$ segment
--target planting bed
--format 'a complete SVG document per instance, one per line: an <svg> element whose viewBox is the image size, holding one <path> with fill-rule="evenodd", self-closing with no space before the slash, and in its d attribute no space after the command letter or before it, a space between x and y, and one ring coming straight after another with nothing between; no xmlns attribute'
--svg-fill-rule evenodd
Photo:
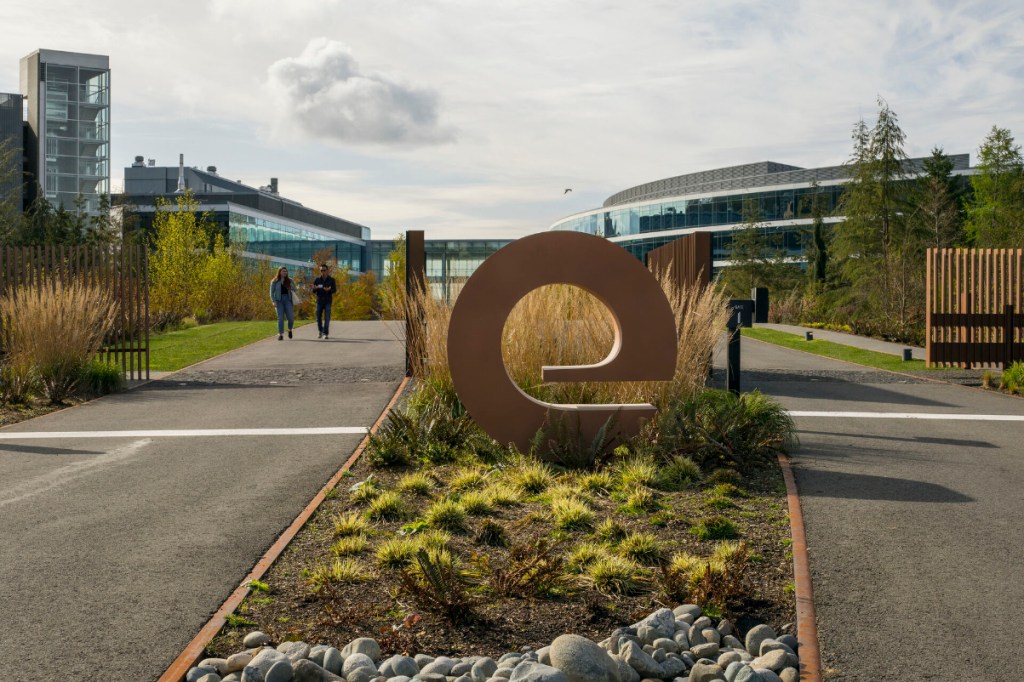
<svg viewBox="0 0 1024 682"><path fill-rule="evenodd" d="M716 476L675 492L644 478L651 470L622 467L622 459L601 469L607 476L553 469L546 486L534 460L516 460L494 466L475 461L420 468L374 468L361 459L241 606L207 649L208 655L225 657L242 649L244 635L257 628L276 641L297 640L341 644L361 636L376 638L385 654L494 655L524 646L541 647L566 632L600 640L622 623L640 619L659 606L671 606L696 596L677 577L721 549L719 539L701 539L709 526L728 535L729 521L750 555L741 568L688 585L720 588L726 582L731 595L722 603L704 603L708 612L732 618L741 635L759 622L778 627L795 621L788 514L781 473L774 464L724 486ZM444 547L463 573L469 605L446 616L425 604L423 597L404 589L401 569L379 565L378 550L391 541L393 565L409 559L407 583L416 581L418 561L407 552L412 546ZM550 570L547 578L519 586L503 573L534 561ZM460 515L449 508L428 509L442 499L474 512L465 514L464 529L439 527ZM430 490L414 492L410 474L424 473ZM488 544L484 528L507 538L507 546ZM368 518L375 498L377 515L399 514L402 518ZM594 566L624 570L632 577L599 572ZM606 561L587 564L586 548ZM365 493L371 485L379 491L375 496Z"/></svg>

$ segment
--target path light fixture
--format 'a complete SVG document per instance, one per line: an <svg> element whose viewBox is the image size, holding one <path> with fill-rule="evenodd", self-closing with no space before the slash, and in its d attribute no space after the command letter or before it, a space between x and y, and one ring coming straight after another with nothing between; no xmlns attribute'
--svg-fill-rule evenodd
<svg viewBox="0 0 1024 682"><path fill-rule="evenodd" d="M805 340L808 341L812 341L814 340L813 333L812 331L806 331L805 334Z"/></svg>

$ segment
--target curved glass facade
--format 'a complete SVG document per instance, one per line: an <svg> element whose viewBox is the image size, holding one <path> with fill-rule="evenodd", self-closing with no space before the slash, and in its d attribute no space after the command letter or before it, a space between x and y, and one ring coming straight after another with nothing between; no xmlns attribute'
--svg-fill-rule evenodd
<svg viewBox="0 0 1024 682"><path fill-rule="evenodd" d="M760 211L761 220L765 222L804 219L810 219L812 197L817 194L823 197L825 214L832 214L837 206L842 190L842 185L825 186L761 191L714 196L684 198L650 202L615 208L609 208L567 218L554 224L552 230L573 230L610 238L644 234L661 231L722 225L734 225L743 221L744 206L751 201Z"/></svg>

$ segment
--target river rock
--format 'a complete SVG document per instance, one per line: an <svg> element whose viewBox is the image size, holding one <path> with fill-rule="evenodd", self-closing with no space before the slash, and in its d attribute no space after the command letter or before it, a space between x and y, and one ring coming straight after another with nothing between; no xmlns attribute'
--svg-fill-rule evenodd
<svg viewBox="0 0 1024 682"><path fill-rule="evenodd" d="M426 665L434 660L434 657L424 654L420 653L415 655L414 658L417 664L421 669Z"/></svg>
<svg viewBox="0 0 1024 682"><path fill-rule="evenodd" d="M733 681L734 682L764 682L762 676L756 671L748 665L742 665Z"/></svg>
<svg viewBox="0 0 1024 682"><path fill-rule="evenodd" d="M668 657L661 664L665 672L664 679L674 678L682 675L687 670L687 664L680 658L672 657Z"/></svg>
<svg viewBox="0 0 1024 682"><path fill-rule="evenodd" d="M619 682L640 682L641 678L640 674L636 671L619 655L613 655L611 657L617 668Z"/></svg>
<svg viewBox="0 0 1024 682"><path fill-rule="evenodd" d="M772 651L781 650L791 655L796 656L795 652L785 644L777 640L771 639L762 641L758 654L762 656Z"/></svg>
<svg viewBox="0 0 1024 682"><path fill-rule="evenodd" d="M641 626L646 626L654 629L660 632L662 637L671 637L675 630L675 616L673 612L665 607L656 611L637 623L630 627L637 627L637 635L639 636Z"/></svg>
<svg viewBox="0 0 1024 682"><path fill-rule="evenodd" d="M556 668L542 664L538 662L527 661L523 661L516 666L510 678L510 682L569 682L567 675L562 671Z"/></svg>
<svg viewBox="0 0 1024 682"><path fill-rule="evenodd" d="M776 640L788 646L792 651L796 652L799 648L799 644L797 638L791 634L784 634L777 637Z"/></svg>
<svg viewBox="0 0 1024 682"><path fill-rule="evenodd" d="M760 682L781 682L781 680L775 672L769 669L763 668L754 668L760 678Z"/></svg>
<svg viewBox="0 0 1024 682"><path fill-rule="evenodd" d="M551 665L550 656L551 645L541 648L536 651L537 661L543 664L547 665ZM604 650L604 647L601 648Z"/></svg>
<svg viewBox="0 0 1024 682"><path fill-rule="evenodd" d="M739 639L732 635L725 635L722 639L721 645L725 647L741 650L746 650L744 645Z"/></svg>
<svg viewBox="0 0 1024 682"><path fill-rule="evenodd" d="M344 663L342 669L342 676L350 680L350 674L357 669L362 668L368 669L371 673L371 677L376 675L377 671L377 666L374 662L368 655L361 653L353 653L346 656L343 649Z"/></svg>
<svg viewBox="0 0 1024 682"><path fill-rule="evenodd" d="M725 681L724 671L716 664L712 664L697 662L690 671L689 676L689 682L708 682L716 680Z"/></svg>
<svg viewBox="0 0 1024 682"><path fill-rule="evenodd" d="M211 665L200 665L191 668L187 673L185 678L187 682L197 682L202 677L211 673L219 674L217 668Z"/></svg>
<svg viewBox="0 0 1024 682"><path fill-rule="evenodd" d="M487 679L490 678L497 669L497 665L495 661L488 657L483 657L474 663L471 670L470 675L474 682L486 682Z"/></svg>
<svg viewBox="0 0 1024 682"><path fill-rule="evenodd" d="M263 682L290 682L293 676L294 669L291 660L285 657L285 659L276 661L267 671Z"/></svg>
<svg viewBox="0 0 1024 682"><path fill-rule="evenodd" d="M687 630L678 630L673 636L673 640L678 646L680 651L688 650L691 646L689 639Z"/></svg>
<svg viewBox="0 0 1024 682"><path fill-rule="evenodd" d="M769 669L776 673L787 667L795 667L798 663L793 655L781 650L774 650L756 658L752 661L751 666L757 669L764 668Z"/></svg>
<svg viewBox="0 0 1024 682"><path fill-rule="evenodd" d="M562 671L568 678L569 682L618 682L618 668L605 650L591 640L578 635L566 634L555 639L550 646L549 655L552 667Z"/></svg>
<svg viewBox="0 0 1024 682"><path fill-rule="evenodd" d="M305 659L300 659L293 664L293 671L292 682L341 682L343 678L329 672L325 669L309 660Z"/></svg>
<svg viewBox="0 0 1024 682"><path fill-rule="evenodd" d="M619 651L623 659L635 670L639 673L641 677L662 678L664 675L664 670L658 662L634 642L629 642Z"/></svg>
<svg viewBox="0 0 1024 682"><path fill-rule="evenodd" d="M752 628L747 633L745 643L746 650L753 656L758 656L761 642L767 639L776 639L776 634L770 626L764 624L760 624Z"/></svg>
<svg viewBox="0 0 1024 682"><path fill-rule="evenodd" d="M678 653L680 649L678 644L673 639L665 638L660 638L651 643L654 647L662 649L667 653Z"/></svg>
<svg viewBox="0 0 1024 682"><path fill-rule="evenodd" d="M720 652L720 648L718 644L714 642L710 642L698 645L691 647L690 651L699 659L703 658L712 659L717 658Z"/></svg>
<svg viewBox="0 0 1024 682"><path fill-rule="evenodd" d="M469 674L473 665L473 661L460 660L451 667L450 676L458 677Z"/></svg>
<svg viewBox="0 0 1024 682"><path fill-rule="evenodd" d="M734 628L731 622L727 619L723 619L717 624L716 628L722 637L733 634Z"/></svg>
<svg viewBox="0 0 1024 682"><path fill-rule="evenodd" d="M730 664L737 662L741 662L741 658L740 654L734 651L721 652L717 660L718 665L727 671Z"/></svg>
<svg viewBox="0 0 1024 682"><path fill-rule="evenodd" d="M221 682L241 682L242 678L242 671L236 671L229 674L222 678Z"/></svg>
<svg viewBox="0 0 1024 682"><path fill-rule="evenodd" d="M379 644L372 638L361 637L354 640L341 649L341 654L347 658L349 655L358 653L366 655L375 662L380 660L381 654Z"/></svg>
<svg viewBox="0 0 1024 682"><path fill-rule="evenodd" d="M418 674L420 671L414 659L410 657L402 655L394 655L380 664L379 671L385 678L391 678L399 676L405 676L412 677Z"/></svg>
<svg viewBox="0 0 1024 682"><path fill-rule="evenodd" d="M241 652L229 656L226 660L226 672L229 674L235 672L240 672L250 663L253 658L253 656L247 652Z"/></svg>
<svg viewBox="0 0 1024 682"><path fill-rule="evenodd" d="M782 682L799 682L800 676L799 670L794 667L788 667L779 672L779 677Z"/></svg>
<svg viewBox="0 0 1024 682"><path fill-rule="evenodd" d="M340 650L334 647L329 647L324 654L324 658L323 667L329 672L336 675L341 675L345 659L341 654Z"/></svg>
<svg viewBox="0 0 1024 682"><path fill-rule="evenodd" d="M253 631L246 635L243 641L243 646L248 649L271 644L271 638L266 634L260 631Z"/></svg>
<svg viewBox="0 0 1024 682"><path fill-rule="evenodd" d="M702 616L702 611L700 607L692 604L683 604L676 607L673 610L674 617L679 618L688 615L694 620Z"/></svg>
<svg viewBox="0 0 1024 682"><path fill-rule="evenodd" d="M242 678L243 682L274 682L267 677L273 666L279 663L286 663L290 677L291 665L286 655L271 648L264 648L258 652L243 670ZM279 676L283 674L280 669L275 675Z"/></svg>
<svg viewBox="0 0 1024 682"><path fill-rule="evenodd" d="M227 659L223 658L208 658L199 662L198 666L201 667L206 666L215 668L216 672L220 676L226 675L229 671L227 669Z"/></svg>
<svg viewBox="0 0 1024 682"><path fill-rule="evenodd" d="M222 682L220 675L215 672L213 673L209 673L199 678L196 682Z"/></svg>

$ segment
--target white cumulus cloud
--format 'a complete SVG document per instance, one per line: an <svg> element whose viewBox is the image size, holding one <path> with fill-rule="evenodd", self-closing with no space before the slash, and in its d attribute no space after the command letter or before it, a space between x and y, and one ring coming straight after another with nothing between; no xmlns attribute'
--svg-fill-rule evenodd
<svg viewBox="0 0 1024 682"><path fill-rule="evenodd" d="M444 143L453 139L453 132L439 123L437 94L431 90L411 85L381 73L364 72L345 44L322 37L311 40L299 56L280 59L268 67L268 86L281 108L279 127L289 132L298 131L310 137L359 144L375 144L409 146Z"/></svg>

